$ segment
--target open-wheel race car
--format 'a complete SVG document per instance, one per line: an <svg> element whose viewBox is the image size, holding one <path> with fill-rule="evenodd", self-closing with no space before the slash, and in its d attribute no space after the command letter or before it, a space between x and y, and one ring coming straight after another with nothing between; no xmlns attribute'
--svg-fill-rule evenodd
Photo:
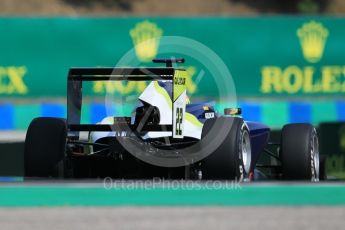
<svg viewBox="0 0 345 230"><path fill-rule="evenodd" d="M155 59L154 62L165 63L166 67L152 68L71 68L68 75L67 88L67 119L44 117L35 118L28 127L25 143L25 177L71 177L76 178L89 177L140 178L162 177L166 178L238 180L252 180L262 176L276 179L305 180L317 181L319 177L319 163L318 140L316 130L311 124L287 124L282 129L280 142L273 143L269 142L270 128L260 123L242 120L240 108L227 108L221 113L217 111L212 103L189 103L186 91L186 80L188 76L186 69L173 67L172 63L183 63L185 59ZM131 115L127 117L115 117L110 114L97 124L81 124L81 114L83 98L82 88L85 81L149 81L148 85L140 95ZM259 161L264 154L271 159L269 164L261 165ZM82 131L87 133L86 137L81 135Z"/></svg>

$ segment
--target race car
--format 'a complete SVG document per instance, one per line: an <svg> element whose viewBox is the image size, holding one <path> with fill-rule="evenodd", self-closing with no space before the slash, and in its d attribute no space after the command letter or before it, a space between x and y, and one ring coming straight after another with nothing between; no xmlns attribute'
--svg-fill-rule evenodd
<svg viewBox="0 0 345 230"><path fill-rule="evenodd" d="M247 121L241 118L241 108L227 108L222 111L216 111L214 103L191 103L187 95L186 82L188 75L186 69L173 67L173 63L180 64L184 63L184 59L154 59L154 63L164 63L165 67L145 68L71 68L68 75L67 88L67 119L44 117L35 118L30 124L26 134L24 160L26 177L71 177L75 178L88 177L141 178L161 177L166 178L235 180L247 181L264 178L319 181L319 160L318 139L316 129L310 124L287 124L282 129L280 143L269 142L270 128L262 123ZM110 114L96 124L81 124L82 94L83 84L87 81L150 81L139 97L130 117L115 117ZM270 158L269 164L259 164L264 154Z"/></svg>

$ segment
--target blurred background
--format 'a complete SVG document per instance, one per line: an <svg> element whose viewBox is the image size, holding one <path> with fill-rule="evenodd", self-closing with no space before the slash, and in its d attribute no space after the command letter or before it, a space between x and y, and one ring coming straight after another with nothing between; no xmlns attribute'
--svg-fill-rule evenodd
<svg viewBox="0 0 345 230"><path fill-rule="evenodd" d="M1 14L4 16L112 16L206 16L250 16L267 14L272 15L282 14L285 15L289 14L296 15L310 14L331 15L340 15L344 14L345 2L340 0L291 0L287 1L271 0L215 0L211 1L205 0L191 0L187 1L181 0L170 1L150 0L49 0L45 1L33 0L28 0L24 2L17 0L1 0Z"/></svg>
<svg viewBox="0 0 345 230"><path fill-rule="evenodd" d="M284 124L294 122L309 122L317 126L320 137L320 153L327 158L326 169L330 179L345 179L345 68L345 2L340 0L292 0L286 1L270 0L100 0L0 0L0 7L0 175L22 175L22 152L26 129L34 117L43 116L66 117L66 82L69 67L83 67L114 66L129 50L134 49L136 61L141 66L151 66L151 59L160 56L160 39L166 36L180 36L193 39L203 44L215 52L224 62L231 72L236 89L237 105L242 107L244 119L263 122L274 128L273 138L279 139L279 130ZM124 97L138 94L146 85L123 83L116 83L109 85L93 83L85 87L83 92L87 99L83 102L82 123L96 123L106 116L106 110L102 98L108 92ZM204 71L203 66L195 59L186 57L185 65L191 76L187 85L188 92L192 100L217 100L218 110L226 107L227 103L221 100L214 83L216 76L206 77L213 73L207 72L202 80L197 77ZM129 101L114 109L114 115L129 114L133 105ZM156 40L147 47L137 46L142 42L152 38Z"/></svg>

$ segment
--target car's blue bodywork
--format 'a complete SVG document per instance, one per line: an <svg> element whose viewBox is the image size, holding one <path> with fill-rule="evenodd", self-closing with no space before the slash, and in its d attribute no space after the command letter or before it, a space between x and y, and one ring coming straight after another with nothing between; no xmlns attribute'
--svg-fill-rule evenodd
<svg viewBox="0 0 345 230"><path fill-rule="evenodd" d="M251 172L255 167L255 166L259 159L260 155L267 144L268 142L270 132L270 128L267 126L261 123L256 122L246 121L246 123L248 126L250 133L252 155L251 158Z"/></svg>

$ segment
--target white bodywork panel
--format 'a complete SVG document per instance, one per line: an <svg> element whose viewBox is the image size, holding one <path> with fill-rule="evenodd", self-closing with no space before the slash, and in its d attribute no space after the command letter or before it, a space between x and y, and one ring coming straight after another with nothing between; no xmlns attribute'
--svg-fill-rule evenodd
<svg viewBox="0 0 345 230"><path fill-rule="evenodd" d="M202 128L203 124L193 115L186 112L186 91L182 92L179 96L175 101L172 107L172 101L168 93L164 88L159 85L157 81L152 81L142 93L139 97L140 100L158 108L160 113L160 125L173 125L173 130L174 134L176 134L176 129L181 129L180 135L175 135L170 131L164 132L155 132L157 131L148 132L142 137L143 139L167 137L182 138L185 136L188 137L192 137L197 139L201 139ZM90 141L94 142L100 138L110 136L121 136L121 133L109 132L90 132ZM113 124L114 122L113 117L106 117L101 121L96 124ZM177 121L177 109L182 109L182 120L174 124L172 123ZM173 106L175 111L173 112ZM181 127L177 127L178 124Z"/></svg>

